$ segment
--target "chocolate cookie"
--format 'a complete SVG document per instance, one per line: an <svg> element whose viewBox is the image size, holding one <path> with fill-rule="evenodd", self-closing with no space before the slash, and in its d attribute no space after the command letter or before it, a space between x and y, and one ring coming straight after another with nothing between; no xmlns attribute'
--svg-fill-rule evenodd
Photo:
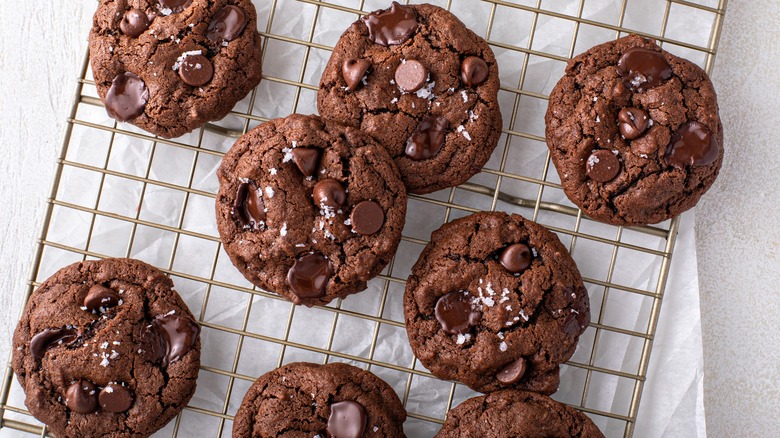
<svg viewBox="0 0 780 438"><path fill-rule="evenodd" d="M499 84L498 65L487 43L446 10L428 4L403 6L394 1L392 7L383 11L377 11L356 21L341 37L323 73L318 96L318 108L321 115L364 130L382 143L394 158L409 192L426 193L461 184L480 171L489 158L497 143L502 129L502 121L497 99Z"/></svg>
<svg viewBox="0 0 780 438"><path fill-rule="evenodd" d="M183 409L195 391L200 359L199 327L186 305L172 287L172 281L154 267L133 259L107 259L100 261L86 261L65 267L41 284L30 298L14 334L13 368L26 395L25 403L32 415L44 423L58 437L112 436L146 437L162 427Z"/></svg>
<svg viewBox="0 0 780 438"><path fill-rule="evenodd" d="M447 223L432 234L431 240L412 269L412 275L408 278L404 300L404 309L407 332L414 354L438 378L460 381L481 393L507 388L524 389L547 394L556 392L559 382L559 365L571 357L579 337L590 322L589 298L576 265L556 235L539 225L521 217L500 212L481 212Z"/></svg>
<svg viewBox="0 0 780 438"><path fill-rule="evenodd" d="M221 119L258 84L261 78L261 44L255 8L250 0L101 0L94 17L89 43L91 64L96 87L109 115L121 122L129 122L149 132L166 138L177 137L201 126L209 121Z"/></svg>
<svg viewBox="0 0 780 438"><path fill-rule="evenodd" d="M475 397L467 400L448 412L446 420L436 438L525 438L548 437L594 438L603 438L604 436L590 419L579 411L557 402L546 396L529 392L514 390L502 390L485 396Z"/></svg>
<svg viewBox="0 0 780 438"><path fill-rule="evenodd" d="M285 436L326 438L395 437L404 437L403 429L406 413L397 395L389 385L371 373L347 364L335 363L324 365L300 362L286 365L259 377L248 391L235 417L233 428L233 438L259 438Z"/></svg>
<svg viewBox="0 0 780 438"><path fill-rule="evenodd" d="M593 48L571 60L564 75L552 92L546 117L546 140L565 193L587 215L597 220L616 225L637 225L661 222L692 208L713 183L719 172L723 156L723 132L714 89L705 72L694 64L662 50L651 40L632 35Z"/></svg>
<svg viewBox="0 0 780 438"><path fill-rule="evenodd" d="M220 185L216 206L218 228L226 251L234 264L249 281L262 288L275 292L296 303L309 306L321 304L364 290L368 280L377 275L392 258L400 241L406 213L406 193L397 169L386 151L369 136L357 129L343 126L314 116L293 115L265 123L241 137L224 157L218 173Z"/></svg>

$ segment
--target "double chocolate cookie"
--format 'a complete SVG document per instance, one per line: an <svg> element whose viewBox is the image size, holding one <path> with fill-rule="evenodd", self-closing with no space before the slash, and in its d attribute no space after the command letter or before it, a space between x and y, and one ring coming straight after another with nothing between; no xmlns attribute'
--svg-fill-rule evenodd
<svg viewBox="0 0 780 438"><path fill-rule="evenodd" d="M548 437L592 438L603 438L604 436L590 419L579 411L557 402L546 396L529 392L514 390L502 390L487 395L468 399L450 411L442 428L436 438L525 438Z"/></svg>
<svg viewBox="0 0 780 438"><path fill-rule="evenodd" d="M157 269L140 261L128 259L106 259L101 261L86 261L63 268L48 279L32 294L14 334L13 368L26 395L25 403L32 415L47 425L57 437L111 436L146 437L162 427L182 410L194 393L200 360L199 327L186 305L172 287L172 282Z"/></svg>
<svg viewBox="0 0 780 438"><path fill-rule="evenodd" d="M662 50L651 40L632 35L593 48L571 60L564 75L552 92L546 117L546 140L565 193L586 215L603 222L618 225L637 225L661 222L692 208L717 178L723 156L723 133L714 89L705 72L693 63Z"/></svg>
<svg viewBox="0 0 780 438"><path fill-rule="evenodd" d="M91 63L96 87L109 115L121 122L129 122L151 133L167 138L180 136L210 121L224 118L233 106L258 84L261 78L261 47L255 8L250 0L101 0L94 16L89 45Z"/></svg>
<svg viewBox="0 0 780 438"><path fill-rule="evenodd" d="M323 73L318 98L318 108L321 115L364 130L384 145L395 160L409 193L426 193L461 184L480 171L494 149L501 133L502 121L497 99L499 86L498 67L494 56L487 43L446 10L427 4L404 6L394 2L389 9L374 12L358 20L341 36Z"/></svg>
<svg viewBox="0 0 780 438"><path fill-rule="evenodd" d="M260 438L284 436L354 438L404 437L403 429L406 413L397 395L389 385L370 372L342 363L334 363L323 365L308 363L291 363L259 377L248 391L235 417L233 431L233 438Z"/></svg>
<svg viewBox="0 0 780 438"><path fill-rule="evenodd" d="M241 137L224 157L218 173L220 185L216 206L218 228L226 251L234 264L248 280L258 286L281 295L297 304L311 305L322 304L364 290L368 280L375 276L389 263L399 244L406 214L406 192L395 165L385 150L369 136L361 131L313 116L292 115L265 123Z"/></svg>
<svg viewBox="0 0 780 438"><path fill-rule="evenodd" d="M482 212L453 221L435 231L408 278L404 300L406 328L413 352L426 368L439 378L459 381L480 392L488 392L508 388L524 389L547 394L556 392L559 382L559 365L571 357L579 337L590 322L589 298L576 265L556 235L539 225L521 217L500 212Z"/></svg>

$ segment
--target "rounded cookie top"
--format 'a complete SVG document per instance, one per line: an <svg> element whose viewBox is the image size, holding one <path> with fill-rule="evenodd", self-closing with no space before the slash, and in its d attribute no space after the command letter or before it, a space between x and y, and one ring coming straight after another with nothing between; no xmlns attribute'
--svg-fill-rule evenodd
<svg viewBox="0 0 780 438"><path fill-rule="evenodd" d="M277 293L297 304L311 305L322 304L364 290L368 280L375 276L389 263L400 241L406 213L406 193L397 169L385 150L369 136L357 129L343 126L314 116L292 115L285 118L272 120L254 129L239 139L225 156L217 173L220 183L216 206L218 227L225 249L235 266L255 285Z"/></svg>
<svg viewBox="0 0 780 438"><path fill-rule="evenodd" d="M255 8L250 0L101 0L94 16L89 45L91 64L97 90L110 116L121 122L129 122L151 133L167 138L177 137L201 126L209 121L224 118L233 106L258 84L261 78L261 44Z"/></svg>
<svg viewBox="0 0 780 438"><path fill-rule="evenodd" d="M194 394L200 359L199 327L186 305L172 287L172 282L154 267L133 259L105 259L100 261L86 261L65 267L46 280L31 296L14 334L13 368L26 395L25 403L31 413L59 437L108 436L145 437L161 428L183 408Z"/></svg>
<svg viewBox="0 0 780 438"><path fill-rule="evenodd" d="M403 6L394 1L391 8L373 13L357 21L341 36L323 73L318 96L318 108L321 115L365 130L385 146L396 162L409 193L426 193L461 184L480 171L489 158L497 143L502 129L502 121L497 98L499 86L498 68L494 55L486 42L468 29L450 12L429 4Z"/></svg>
<svg viewBox="0 0 780 438"><path fill-rule="evenodd" d="M235 417L233 428L233 438L254 438L283 436L318 436L322 438L333 436L341 438L404 437L403 424L406 418L406 412L394 390L385 382L370 372L342 363L334 363L323 365L299 362L289 364L265 374L256 380L247 392Z"/></svg>
<svg viewBox="0 0 780 438"><path fill-rule="evenodd" d="M593 422L584 414L572 408L553 400L546 396L530 392L515 390L502 390L483 396L468 399L447 413L447 418L436 438L475 438L479 437L504 438L560 437L585 438L603 438L604 436Z"/></svg>
<svg viewBox="0 0 780 438"><path fill-rule="evenodd" d="M481 212L447 223L435 232L413 268L406 287L404 309L407 332L414 354L433 374L442 379L457 380L480 392L487 392L508 388L515 388L550 394L557 390L559 382L559 365L571 357L579 337L590 322L589 298L576 265L556 235L539 225L521 217L500 212Z"/></svg>
<svg viewBox="0 0 780 438"><path fill-rule="evenodd" d="M593 48L571 60L564 75L551 94L546 119L546 140L566 195L589 216L600 221L617 225L640 225L660 222L675 216L694 206L716 179L723 157L723 133L714 89L705 72L694 64L662 50L651 40L632 35Z"/></svg>

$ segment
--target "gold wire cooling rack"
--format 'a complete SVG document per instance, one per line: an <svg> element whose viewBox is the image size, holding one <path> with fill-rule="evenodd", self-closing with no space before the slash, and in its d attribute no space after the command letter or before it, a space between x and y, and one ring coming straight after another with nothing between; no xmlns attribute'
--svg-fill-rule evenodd
<svg viewBox="0 0 780 438"><path fill-rule="evenodd" d="M202 366L196 395L182 413L156 436L229 436L233 417L247 388L261 373L298 359L316 362L343 361L369 369L393 385L409 411L408 436L433 436L450 408L474 394L461 385L436 379L414 360L405 337L401 303L406 275L431 233L444 222L476 211L497 209L521 213L553 229L569 247L582 272L591 297L593 320L571 361L563 366L561 389L554 397L588 414L608 436L632 437L678 228L678 219L646 227L611 227L589 220L565 198L545 146L543 117L549 92L571 56L604 41L635 32L656 39L663 47L712 71L727 0L433 0L458 15L469 27L489 41L499 61L502 85L500 97L505 123L500 143L483 172L459 187L424 196L410 196L407 224L397 256L367 291L318 309L297 308L273 294L255 288L236 273L221 248L213 217L213 204L217 188L215 173L222 155L237 137L262 122L294 112L316 113L316 91L322 69L341 32L362 13L388 6L386 0L255 0L264 46L264 81L223 120L177 139L164 141L128 125L118 125L106 116L85 61L78 86L26 295L57 269L71 262L102 257L135 257L151 263L167 272L203 326ZM0 392L0 437L23 432L44 437L48 431L24 409L24 396L8 364Z"/></svg>

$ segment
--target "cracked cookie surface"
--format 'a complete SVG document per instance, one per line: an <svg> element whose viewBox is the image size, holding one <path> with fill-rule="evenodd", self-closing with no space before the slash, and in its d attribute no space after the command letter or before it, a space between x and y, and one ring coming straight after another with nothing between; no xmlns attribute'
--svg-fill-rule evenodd
<svg viewBox="0 0 780 438"><path fill-rule="evenodd" d="M543 395L517 390L502 390L483 396L468 399L447 413L446 421L436 438L522 438L545 437L599 438L605 437L597 427L585 414Z"/></svg>
<svg viewBox="0 0 780 438"><path fill-rule="evenodd" d="M675 216L693 207L716 179L723 159L723 129L719 118L716 94L706 73L693 63L662 50L651 40L632 35L593 48L570 60L564 76L552 91L545 120L547 143L566 195L591 218L615 225L639 225L657 223Z"/></svg>
<svg viewBox="0 0 780 438"><path fill-rule="evenodd" d="M233 438L296 437L376 437L399 438L404 437L403 424L406 418L406 412L394 390L385 382L369 372L343 363L318 364L298 362L289 364L265 374L256 380L245 396L234 420Z"/></svg>
<svg viewBox="0 0 780 438"><path fill-rule="evenodd" d="M414 354L433 374L442 379L457 380L480 392L511 388L522 389L548 394L556 392L559 382L559 365L573 355L579 337L590 322L589 297L574 262L555 234L541 226L519 216L498 212L481 212L447 223L432 234L431 240L412 269L404 296L404 309L407 332Z"/></svg>
<svg viewBox="0 0 780 438"><path fill-rule="evenodd" d="M377 275L391 260L400 241L406 213L406 192L397 169L385 149L362 131L314 116L292 115L262 124L239 139L225 156L217 173L220 183L216 204L217 224L224 247L232 262L247 279L259 287L275 292L295 303L309 306L326 304L331 301L364 290L368 280Z"/></svg>
<svg viewBox="0 0 780 438"><path fill-rule="evenodd" d="M162 427L183 409L195 391L200 359L199 327L184 302L172 288L172 282L154 267L133 259L104 259L73 264L60 270L48 279L32 294L14 334L13 369L26 395L25 404L33 415L48 426L57 437L111 436L118 437L146 437Z"/></svg>
<svg viewBox="0 0 780 438"><path fill-rule="evenodd" d="M497 96L499 87L498 68L494 55L486 42L471 31L450 12L435 6L425 4L404 6L393 5L390 10L376 12L356 22L341 36L323 73L318 96L318 110L321 115L348 125L359 127L372 135L386 148L395 161L410 193L426 193L461 184L480 171L491 155L501 134L502 122ZM434 135L422 128L438 120L439 133ZM409 140L417 135L417 145L410 147ZM367 22L376 22L369 30ZM395 38L402 33L407 39Z"/></svg>
<svg viewBox="0 0 780 438"><path fill-rule="evenodd" d="M120 121L127 121L151 133L167 138L178 137L199 127L209 121L221 119L261 81L261 42L257 27L256 11L250 0L101 0L93 19L93 26L89 38L90 60L97 90L110 115ZM135 76L128 86L127 74Z"/></svg>

